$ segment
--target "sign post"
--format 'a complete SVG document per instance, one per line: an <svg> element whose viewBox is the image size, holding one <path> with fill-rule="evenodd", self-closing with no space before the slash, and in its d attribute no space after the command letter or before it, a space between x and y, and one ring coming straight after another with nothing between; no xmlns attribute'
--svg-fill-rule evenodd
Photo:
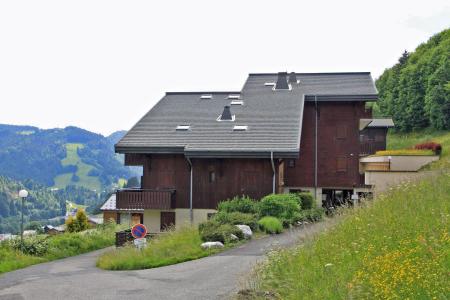
<svg viewBox="0 0 450 300"><path fill-rule="evenodd" d="M147 230L144 224L138 224L134 226L133 226L131 230L131 232L132 236L136 239L133 242L135 246L139 249L141 249L145 247L146 245L146 240Z"/></svg>

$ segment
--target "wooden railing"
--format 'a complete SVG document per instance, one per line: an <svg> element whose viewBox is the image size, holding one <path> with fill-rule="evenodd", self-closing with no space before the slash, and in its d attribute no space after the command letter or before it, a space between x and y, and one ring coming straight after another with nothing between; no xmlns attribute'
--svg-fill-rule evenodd
<svg viewBox="0 0 450 300"><path fill-rule="evenodd" d="M116 196L116 209L137 209L141 210L146 209L170 209L175 208L175 190L173 189L155 190L157 189L122 189L117 191Z"/></svg>
<svg viewBox="0 0 450 300"><path fill-rule="evenodd" d="M374 154L378 151L387 149L386 148L386 142L384 141L376 142L378 141L366 141L360 143L360 156L365 156Z"/></svg>

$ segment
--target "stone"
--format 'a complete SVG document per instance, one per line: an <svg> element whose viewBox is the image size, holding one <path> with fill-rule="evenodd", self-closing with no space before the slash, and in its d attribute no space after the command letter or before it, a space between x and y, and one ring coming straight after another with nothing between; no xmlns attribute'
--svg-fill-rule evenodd
<svg viewBox="0 0 450 300"><path fill-rule="evenodd" d="M235 241L240 239L236 236L237 235L232 234L230 236L230 240Z"/></svg>
<svg viewBox="0 0 450 300"><path fill-rule="evenodd" d="M242 232L244 236L244 238L249 239L251 239L253 234L251 228L247 225L236 225L236 227L238 227Z"/></svg>
<svg viewBox="0 0 450 300"><path fill-rule="evenodd" d="M222 243L218 241L214 242L206 242L201 244L201 247L204 249L218 248L222 248L224 247L223 243Z"/></svg>

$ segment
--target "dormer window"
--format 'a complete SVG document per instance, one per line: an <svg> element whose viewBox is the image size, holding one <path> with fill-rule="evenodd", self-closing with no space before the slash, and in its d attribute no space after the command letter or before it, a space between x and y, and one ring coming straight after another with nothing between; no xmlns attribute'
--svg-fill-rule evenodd
<svg viewBox="0 0 450 300"><path fill-rule="evenodd" d="M176 127L176 131L186 131L190 130L190 125L179 125Z"/></svg>

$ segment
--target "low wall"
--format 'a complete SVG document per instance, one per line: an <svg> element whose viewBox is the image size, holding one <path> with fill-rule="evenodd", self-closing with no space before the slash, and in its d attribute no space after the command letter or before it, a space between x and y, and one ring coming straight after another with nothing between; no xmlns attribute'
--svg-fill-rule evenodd
<svg viewBox="0 0 450 300"><path fill-rule="evenodd" d="M373 172L365 172L365 184L372 185L373 190L374 194L383 192L387 190L391 187L398 185L404 182L410 181L414 181L434 174L436 173L432 171L412 172L384 172L377 171Z"/></svg>

